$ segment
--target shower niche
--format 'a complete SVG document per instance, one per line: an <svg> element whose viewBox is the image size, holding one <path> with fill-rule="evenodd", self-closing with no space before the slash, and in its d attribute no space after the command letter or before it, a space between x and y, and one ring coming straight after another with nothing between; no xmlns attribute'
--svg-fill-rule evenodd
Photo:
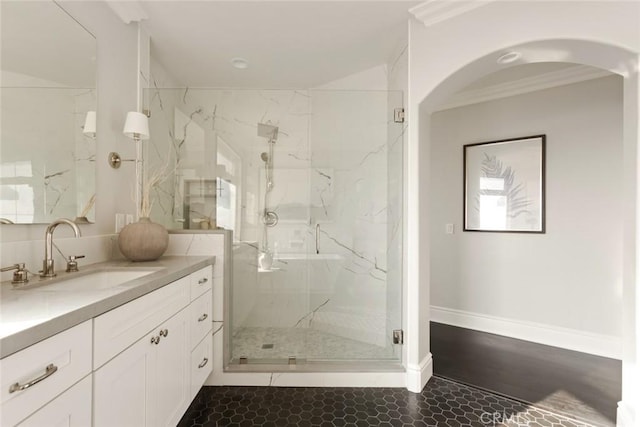
<svg viewBox="0 0 640 427"><path fill-rule="evenodd" d="M216 229L216 213L218 186L218 180L206 179L189 179L184 180L183 201L184 223L186 229Z"/></svg>

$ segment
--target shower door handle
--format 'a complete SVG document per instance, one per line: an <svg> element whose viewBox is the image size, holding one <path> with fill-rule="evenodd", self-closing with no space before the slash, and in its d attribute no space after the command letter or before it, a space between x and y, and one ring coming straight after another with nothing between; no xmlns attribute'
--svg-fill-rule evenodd
<svg viewBox="0 0 640 427"><path fill-rule="evenodd" d="M320 250L320 225L318 222L315 227L315 244L316 254L319 254Z"/></svg>

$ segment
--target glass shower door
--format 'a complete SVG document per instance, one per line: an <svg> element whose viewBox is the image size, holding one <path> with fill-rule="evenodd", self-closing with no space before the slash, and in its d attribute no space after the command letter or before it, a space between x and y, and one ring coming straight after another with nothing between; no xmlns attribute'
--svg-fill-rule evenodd
<svg viewBox="0 0 640 427"><path fill-rule="evenodd" d="M311 243L308 247L309 304L310 314L306 320L307 334L306 354L309 361L399 361L399 347L392 343L392 330L400 328L401 320L401 243L400 212L402 197L402 125L393 122L393 108L402 105L401 93L381 91L311 91L310 148L309 190L310 198L310 226Z"/></svg>

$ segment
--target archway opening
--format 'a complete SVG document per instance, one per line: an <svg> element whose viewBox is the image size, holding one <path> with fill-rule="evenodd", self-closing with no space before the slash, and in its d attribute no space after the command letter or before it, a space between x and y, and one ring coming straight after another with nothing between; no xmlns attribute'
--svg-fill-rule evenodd
<svg viewBox="0 0 640 427"><path fill-rule="evenodd" d="M554 62L518 65L486 76L456 94L431 115L430 193L431 277L431 349L434 359L434 374L518 398L554 412L605 425L614 425L617 403L621 398L622 276L622 188L623 178L622 129L622 77L602 70L574 64ZM531 371L536 370L536 381L531 381Z"/></svg>
<svg viewBox="0 0 640 427"><path fill-rule="evenodd" d="M482 57L451 73L449 77L435 86L420 104L419 115L420 122L419 129L420 161L427 159L430 167L438 160L433 151L438 136L434 134L437 118L434 114L453 95L474 81L506 67L496 62L499 57L510 52L519 52L519 58L507 68L523 64L560 63L595 67L620 76L601 77L609 80L612 86L618 85L624 94L620 97L625 99L624 109L620 98L615 102L623 121L616 129L620 136L617 149L622 158L618 160L619 181L615 184L609 183L623 189L617 202L622 213L617 217L619 229L617 246L620 250L614 259L618 266L616 273L617 280L606 281L612 290L610 294L619 306L622 316L616 320L618 336L625 349L618 352L620 358L635 361L635 306L633 302L624 302L625 298L635 295L635 219L635 191L637 131L632 124L637 122L637 93L632 92L637 83L634 55L622 49L597 43L572 40L547 40L503 48ZM439 202L433 198L433 184L429 185L426 192L422 189L425 185L438 179L431 174L432 168L421 164L421 196L429 195L428 203L421 199L420 210L429 214L420 216L420 228L429 227L429 240L427 252L432 254L438 251L438 241L434 237L437 232L447 233L448 224L454 224L455 233L463 234L462 209L456 211L457 217L455 221L448 221L438 217L427 205ZM428 270L428 280L421 271L421 284L429 283L429 291L437 288L433 265ZM452 192L456 193L456 203L462 204L463 194L462 182L453 185ZM468 138L468 143L489 141L479 131L477 138L461 137ZM477 253L478 249L457 247L458 251L469 251ZM458 159L459 169L463 169L461 150ZM445 265L431 256L431 264ZM438 355L434 353L434 365L438 366ZM505 292L497 292L498 297L505 296ZM633 389L627 380L626 389ZM491 253L491 245L484 248ZM566 254L574 258L580 254ZM463 125L457 130L465 130ZM512 235L507 240L515 240ZM577 299L585 297L586 292ZM508 136L526 136L514 134ZM510 132L506 127L503 132ZM493 272L500 274L500 270Z"/></svg>

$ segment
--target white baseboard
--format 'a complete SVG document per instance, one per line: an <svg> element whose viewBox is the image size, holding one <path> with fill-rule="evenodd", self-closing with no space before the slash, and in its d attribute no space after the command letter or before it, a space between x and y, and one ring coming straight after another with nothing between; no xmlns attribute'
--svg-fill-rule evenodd
<svg viewBox="0 0 640 427"><path fill-rule="evenodd" d="M406 387L410 392L419 393L422 391L433 374L433 362L431 353L429 353L418 365L409 364L407 365L406 380Z"/></svg>
<svg viewBox="0 0 640 427"><path fill-rule="evenodd" d="M504 318L435 306L431 306L430 321L446 324L514 338L567 349L615 359L621 359L622 351L622 341L619 337L596 334L554 326Z"/></svg>
<svg viewBox="0 0 640 427"><path fill-rule="evenodd" d="M252 386L297 387L379 387L402 388L406 387L406 372L302 372L250 373L224 372L210 376L205 385Z"/></svg>
<svg viewBox="0 0 640 427"><path fill-rule="evenodd" d="M626 403L622 401L618 402L616 422L616 427L637 427L634 418L633 413Z"/></svg>

